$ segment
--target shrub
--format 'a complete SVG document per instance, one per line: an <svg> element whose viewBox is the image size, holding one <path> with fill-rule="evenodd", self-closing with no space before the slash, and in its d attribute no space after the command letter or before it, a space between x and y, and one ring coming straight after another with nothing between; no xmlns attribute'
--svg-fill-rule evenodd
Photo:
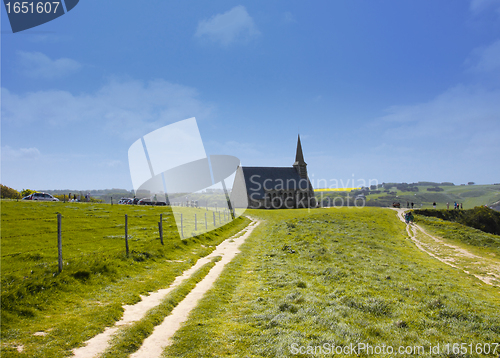
<svg viewBox="0 0 500 358"><path fill-rule="evenodd" d="M445 190L439 187L432 187L430 188L425 189L428 191L439 192L443 191Z"/></svg>
<svg viewBox="0 0 500 358"><path fill-rule="evenodd" d="M1 198L3 199L7 198L8 199L13 199L20 198L20 193L16 190L7 186L0 184L0 188Z"/></svg>
<svg viewBox="0 0 500 358"><path fill-rule="evenodd" d="M21 196L24 197L37 192L36 190L27 189L23 189L21 192Z"/></svg>

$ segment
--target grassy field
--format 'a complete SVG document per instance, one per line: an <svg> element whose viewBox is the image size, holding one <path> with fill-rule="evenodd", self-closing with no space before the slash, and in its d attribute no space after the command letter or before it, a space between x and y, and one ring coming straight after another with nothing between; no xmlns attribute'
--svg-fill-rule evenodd
<svg viewBox="0 0 500 358"><path fill-rule="evenodd" d="M433 202L436 202L438 209L446 209L446 203L450 203L452 210L454 202L462 203L464 209L470 209L476 206L489 205L500 202L500 185L459 185L457 186L439 186L443 191L437 192L431 191L427 191L428 188L433 188L435 186L418 186L419 192L412 192L397 190L394 186L389 191L393 194L384 193L383 188L381 193L372 193L366 196L366 204L369 206L391 206L393 202L400 202L402 207L406 207L406 202L413 202L416 208L432 208ZM337 197L344 197L349 193L327 193L323 193L323 198L328 196ZM322 192L316 192L316 199L321 199ZM341 203L339 199L336 203ZM350 193L351 197L354 193Z"/></svg>
<svg viewBox="0 0 500 358"><path fill-rule="evenodd" d="M460 244L467 245L467 248L474 250L474 247L480 248L482 253L490 253L500 258L500 236L487 233L480 230L457 223L444 220L432 217L428 217L420 215L415 215L415 222L424 227L426 231L434 235L451 241L455 244Z"/></svg>
<svg viewBox="0 0 500 358"><path fill-rule="evenodd" d="M458 269L475 276L485 282L500 287L500 236L485 233L481 231L459 224L440 220L435 218L423 217L417 215L415 220L418 226L426 232L417 231L415 240L417 240L420 246L440 260Z"/></svg>
<svg viewBox="0 0 500 358"><path fill-rule="evenodd" d="M457 343L477 344L482 343L500 343L500 297L498 287L492 287L419 251L407 236L404 224L397 219L394 211L377 208L341 209L249 211L250 215L257 217L264 221L242 247L242 252L228 266L213 288L205 296L184 326L174 337L174 344L166 349L163 357L256 357L323 356L318 350L316 355L294 354L293 347L306 346L316 347L328 344L342 347L362 343L378 346L390 346L397 350L400 346L423 347L425 354L403 354L398 356L468 357L486 355L442 353L443 345ZM441 348L441 354L430 354L429 350L439 344ZM358 352L360 356L369 356L365 351ZM374 356L395 356L390 354Z"/></svg>
<svg viewBox="0 0 500 358"><path fill-rule="evenodd" d="M453 202L462 203L464 209L468 209L483 205L490 205L500 200L500 185L467 185L463 186L439 186L445 191L439 192L435 192L427 191L425 186L419 187L420 192L416 193L397 191L397 195L400 202L406 204L406 201L412 201L423 208L431 208L434 201L437 203L437 209L446 209L446 203L450 203L450 208L453 208ZM396 190L394 188L390 190Z"/></svg>
<svg viewBox="0 0 500 358"><path fill-rule="evenodd" d="M174 344L164 351L164 357L255 357L324 356L320 354L294 354L293 347L325 347L369 344L373 347L423 347L425 354L398 354L398 356L485 356L477 354L428 354L431 347L454 344L500 343L500 288L490 286L419 251L407 236L404 224L397 219L394 211L380 208L335 208L335 209L247 211L249 215L263 221L241 248L242 252L230 263L212 289L207 293L181 330L174 337ZM123 312L122 305L138 302L140 294L166 287L200 257L207 255L220 242L237 232L248 223L248 219L241 218L216 230L184 240L180 238L168 208L86 204L42 203L6 201L2 203L2 277L2 357L67 357L70 351L118 320ZM143 340L206 274L214 263L208 263L171 293L141 320L120 330L104 357L126 357L140 346ZM428 231L477 254L498 259L498 237L436 221L419 221ZM63 273L57 274L56 215L59 211L63 217ZM124 233L124 214L129 216L130 256L125 256ZM157 224L161 212L164 222L164 245L160 245ZM357 356L374 355L359 350ZM195 223L186 223L190 231Z"/></svg>
<svg viewBox="0 0 500 358"><path fill-rule="evenodd" d="M250 221L245 218L240 218L213 231L184 240L180 238L168 207L123 206L119 205L75 203L50 203L23 201L1 201L1 228L1 353L2 357L17 356L42 357L64 357L70 355L70 350L103 330L121 317L123 304L133 304L140 299L139 295L165 287L200 258L212 252L216 245L241 230ZM57 261L57 212L62 214L63 270L59 275ZM128 215L129 256L125 255L124 214ZM164 245L160 243L158 228L159 215L163 213Z"/></svg>

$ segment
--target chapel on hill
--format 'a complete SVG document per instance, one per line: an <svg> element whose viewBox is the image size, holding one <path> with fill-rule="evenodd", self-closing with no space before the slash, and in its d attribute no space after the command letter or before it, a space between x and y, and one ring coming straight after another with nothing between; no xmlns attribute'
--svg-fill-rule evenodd
<svg viewBox="0 0 500 358"><path fill-rule="evenodd" d="M231 195L231 201L234 207L239 208L274 209L308 208L316 206L316 201L314 197L314 191L307 174L307 164L305 163L299 134L297 144L295 163L290 167L251 167L241 166L237 169Z"/></svg>

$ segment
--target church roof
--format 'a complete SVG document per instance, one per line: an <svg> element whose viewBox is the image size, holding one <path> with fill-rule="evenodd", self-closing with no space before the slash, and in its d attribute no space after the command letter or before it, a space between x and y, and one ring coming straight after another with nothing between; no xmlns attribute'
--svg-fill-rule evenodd
<svg viewBox="0 0 500 358"><path fill-rule="evenodd" d="M265 189L270 190L285 190L298 189L307 190L311 188L309 180L301 179L297 171L292 167L242 167L243 174L248 195L254 199L265 199Z"/></svg>

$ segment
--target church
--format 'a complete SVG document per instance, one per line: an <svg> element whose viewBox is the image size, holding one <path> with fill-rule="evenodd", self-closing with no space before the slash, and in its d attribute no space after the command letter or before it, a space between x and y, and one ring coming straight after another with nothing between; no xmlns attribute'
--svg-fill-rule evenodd
<svg viewBox="0 0 500 358"><path fill-rule="evenodd" d="M316 201L314 197L314 191L307 174L307 164L305 163L299 134L297 144L295 163L290 167L249 167L241 166L237 169L231 195L231 200L233 207L238 208L273 209L309 208L316 207Z"/></svg>

